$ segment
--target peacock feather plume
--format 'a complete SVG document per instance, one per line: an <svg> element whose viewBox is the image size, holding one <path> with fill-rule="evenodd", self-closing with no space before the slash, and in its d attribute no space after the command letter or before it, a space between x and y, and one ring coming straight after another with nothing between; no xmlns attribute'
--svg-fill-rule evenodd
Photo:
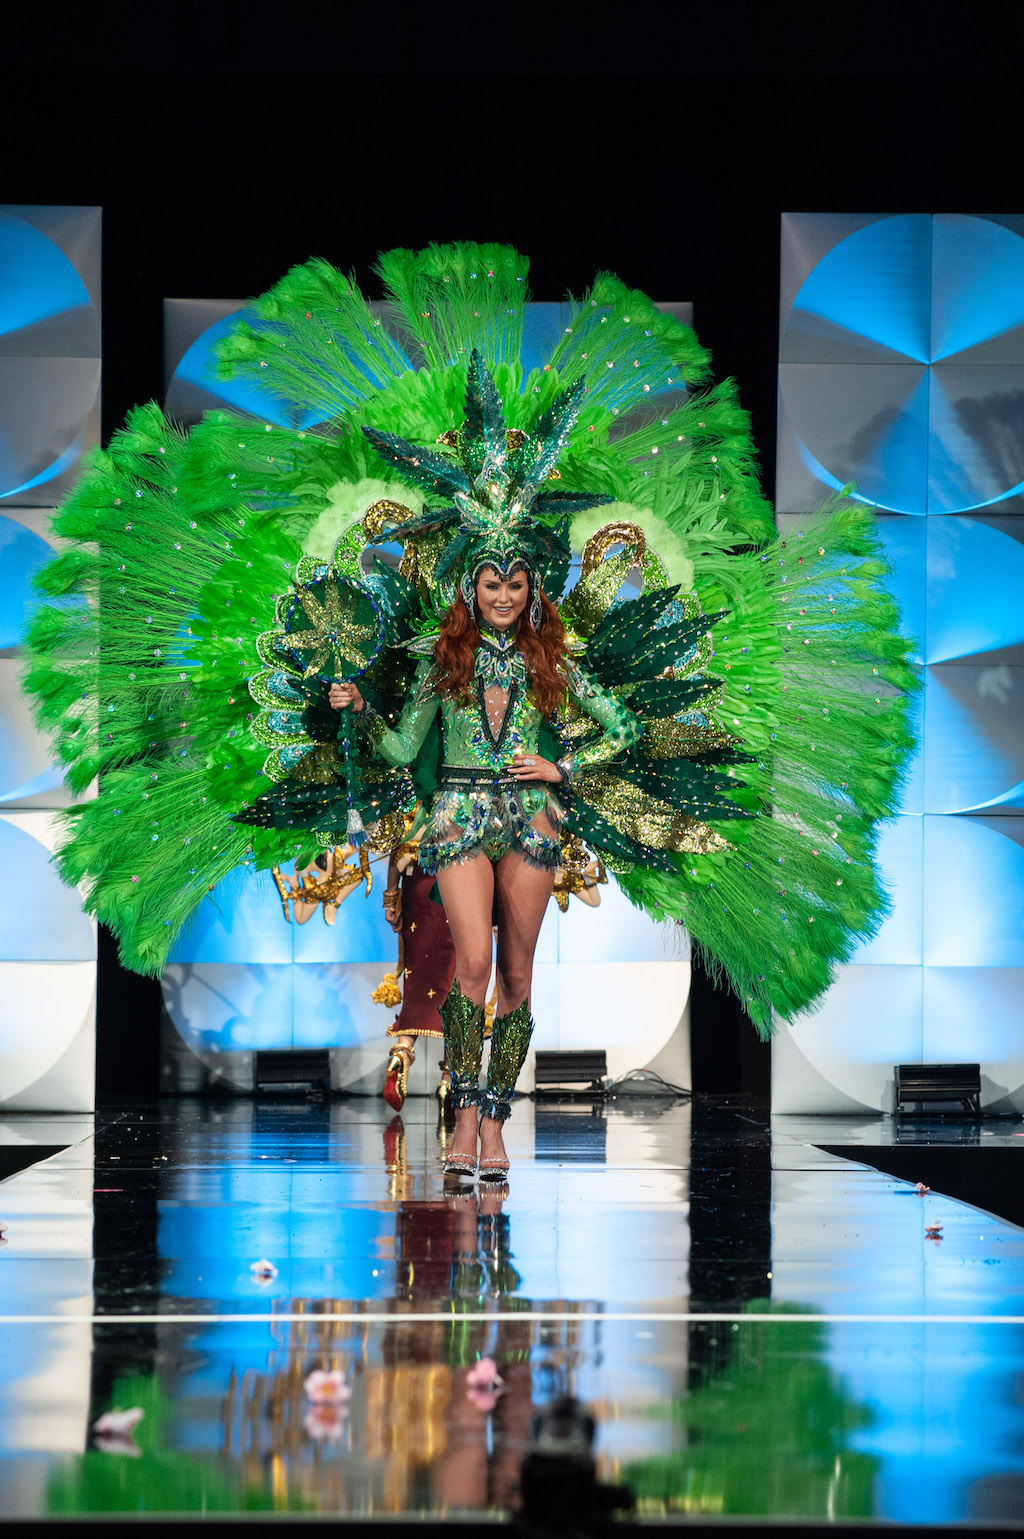
<svg viewBox="0 0 1024 1539"><path fill-rule="evenodd" d="M25 633L25 687L79 801L64 817L58 863L95 915L115 929L127 964L154 973L209 890L340 840L346 821L334 715L324 701L331 640L345 633L364 696L393 723L409 690L417 661L464 574L489 553L499 564L525 553L566 622L574 663L628 704L640 728L637 741L598 773L578 777L567 805L568 830L605 861L630 899L656 917L681 924L732 983L762 1031L812 1005L859 941L873 933L888 909L873 857L879 822L894 812L913 737L914 673L869 511L841 498L782 538L760 488L748 421L731 382L712 383L708 356L691 331L607 273L571 303L561 338L536 369L521 364L529 266L511 247L465 242L381 256L382 296L368 299L354 279L318 258L299 265L252 305L256 316L221 342L216 368L263 391L282 425L215 411L186 434L152 405L136 409L105 450L95 450L53 523L62 551L38 576L40 604ZM377 848L388 848L405 813L436 784L436 740L408 770L391 770L355 743L350 792ZM561 752L586 747L590 719L568 709L557 725Z"/></svg>

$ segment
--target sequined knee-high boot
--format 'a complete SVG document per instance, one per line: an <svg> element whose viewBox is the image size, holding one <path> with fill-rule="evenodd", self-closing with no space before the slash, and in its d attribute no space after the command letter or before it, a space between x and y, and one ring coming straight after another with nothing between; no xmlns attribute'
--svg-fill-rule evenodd
<svg viewBox="0 0 1024 1539"><path fill-rule="evenodd" d="M518 1007L509 1013L495 1017L492 1029L486 1088L479 1102L481 1116L504 1122L509 1115L517 1081L525 1060L534 1027L528 998Z"/></svg>
<svg viewBox="0 0 1024 1539"><path fill-rule="evenodd" d="M471 1106L479 1106L480 1096L479 1081L482 1059L485 1008L483 1004L475 1005L464 995L456 981L441 1007L446 1057L450 1076L450 1104L453 1110ZM478 1163L476 1153L453 1151L446 1156L443 1167L446 1176L471 1177L476 1176Z"/></svg>
<svg viewBox="0 0 1024 1539"><path fill-rule="evenodd" d="M480 1104L479 1077L481 1073L485 1008L483 1004L474 1005L462 992L456 980L441 1007L441 1016L444 1029L445 1054L450 1074L450 1103L453 1109Z"/></svg>

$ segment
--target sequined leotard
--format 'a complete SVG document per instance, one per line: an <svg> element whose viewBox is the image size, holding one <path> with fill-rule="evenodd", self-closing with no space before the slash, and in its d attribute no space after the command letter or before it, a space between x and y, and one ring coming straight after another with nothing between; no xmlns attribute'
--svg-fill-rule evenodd
<svg viewBox="0 0 1024 1539"><path fill-rule="evenodd" d="M393 729L367 704L355 717L382 758L394 765L410 763L416 756L440 707L444 755L439 786L420 845L420 868L430 873L482 851L493 863L514 848L535 864L554 868L562 859L558 838L533 824L542 814L555 833L564 811L551 784L516 780L508 771L515 754L537 755L543 717L531 700L525 661L512 632L500 632L481 625L471 704L440 698L431 687L433 660L425 659L417 669L410 700ZM597 769L639 740L640 723L623 703L566 660L567 694L603 731L561 763L569 778Z"/></svg>

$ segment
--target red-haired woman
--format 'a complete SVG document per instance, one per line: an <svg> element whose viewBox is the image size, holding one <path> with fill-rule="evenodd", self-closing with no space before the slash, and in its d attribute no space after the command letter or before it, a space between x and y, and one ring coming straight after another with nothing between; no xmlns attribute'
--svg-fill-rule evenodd
<svg viewBox="0 0 1024 1539"><path fill-rule="evenodd" d="M542 593L535 569L524 560L484 556L463 579L460 596L448 610L430 658L420 665L411 698L393 729L365 702L355 683L332 684L329 699L334 708L352 707L379 754L394 766L414 760L438 709L442 710L443 758L439 788L420 847L421 868L435 872L456 952L455 983L442 1008L456 1128L445 1169L449 1173L504 1181L509 1167L501 1134L533 1030L529 1001L534 949L560 857L559 824L564 812L557 793L580 767L594 768L635 743L640 725L623 703L584 676L567 655L565 632L556 609ZM571 757L554 762L537 752L543 721L556 726L569 697L603 730ZM492 968L492 922L497 925L497 999L485 1088L480 1091L485 1003Z"/></svg>

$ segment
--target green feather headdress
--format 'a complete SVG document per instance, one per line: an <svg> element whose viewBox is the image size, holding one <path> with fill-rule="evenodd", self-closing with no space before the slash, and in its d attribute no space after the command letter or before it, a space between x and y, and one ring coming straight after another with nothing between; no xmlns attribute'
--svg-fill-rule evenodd
<svg viewBox="0 0 1024 1539"><path fill-rule="evenodd" d="M568 533L570 516L613 500L603 495L540 491L541 486L552 475L576 421L587 385L582 378L553 401L529 429L508 431L497 387L479 352L474 349L469 362L465 402L465 420L461 428L443 436L449 453L415 445L396 435L365 426L361 429L380 456L427 496L450 498L454 505L428 511L419 518L385 526L371 544L451 530L450 540L434 574L445 601L452 603L458 590L471 608L477 576L487 565L506 575L523 568L530 578L532 623L539 624L541 588L559 572L564 583L570 552Z"/></svg>

